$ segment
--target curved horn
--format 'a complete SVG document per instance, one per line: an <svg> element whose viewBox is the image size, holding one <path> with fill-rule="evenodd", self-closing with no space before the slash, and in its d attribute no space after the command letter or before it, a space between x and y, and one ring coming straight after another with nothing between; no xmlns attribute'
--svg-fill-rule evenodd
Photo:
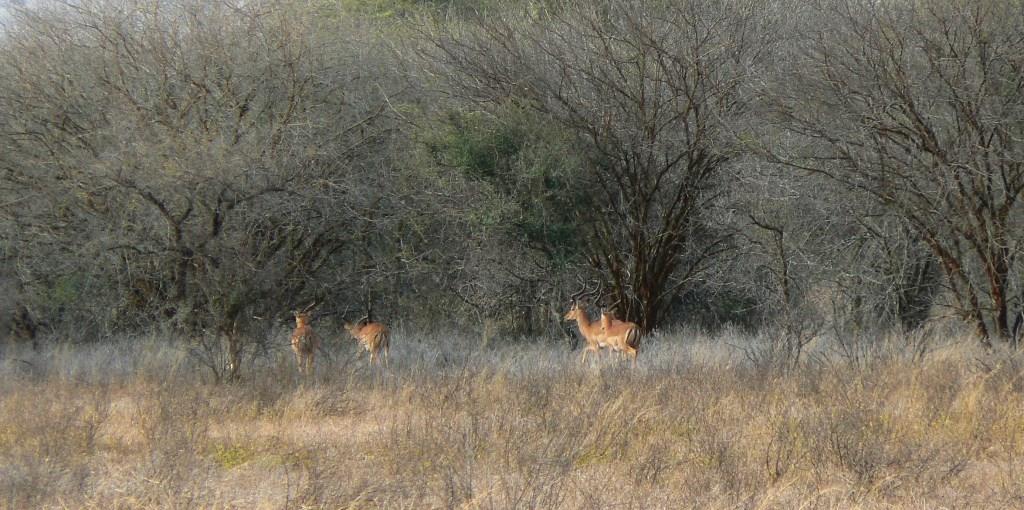
<svg viewBox="0 0 1024 510"><path fill-rule="evenodd" d="M573 303L577 303L580 297L582 297L586 291L586 283L580 275L576 278L581 285L581 289L571 295L571 299Z"/></svg>
<svg viewBox="0 0 1024 510"><path fill-rule="evenodd" d="M602 291L602 286L600 281L597 286L592 290L590 290L584 293L583 296L589 299L593 299L596 295L600 299L600 294Z"/></svg>
<svg viewBox="0 0 1024 510"><path fill-rule="evenodd" d="M369 288L366 289L365 301L366 317L367 321L372 320L372 303L371 294Z"/></svg>

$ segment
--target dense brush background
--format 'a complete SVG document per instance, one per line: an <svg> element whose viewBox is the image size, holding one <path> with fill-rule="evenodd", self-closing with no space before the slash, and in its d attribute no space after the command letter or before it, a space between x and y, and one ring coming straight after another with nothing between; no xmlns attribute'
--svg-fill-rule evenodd
<svg viewBox="0 0 1024 510"><path fill-rule="evenodd" d="M1024 281L1024 6L1012 1L734 0L717 1L549 0L0 0L0 506L11 508L759 508L1024 507L1024 363L1018 350ZM590 317L607 308L645 332L635 370L611 356L581 365L579 335L563 317L581 290ZM299 379L287 341L294 310L310 305L324 344L315 377ZM391 368L370 369L340 325L365 314L393 328Z"/></svg>

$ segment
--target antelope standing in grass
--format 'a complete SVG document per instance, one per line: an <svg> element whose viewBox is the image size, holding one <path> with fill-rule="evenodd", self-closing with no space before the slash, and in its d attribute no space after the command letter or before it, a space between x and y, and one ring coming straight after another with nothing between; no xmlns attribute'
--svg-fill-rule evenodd
<svg viewBox="0 0 1024 510"><path fill-rule="evenodd" d="M564 320L569 321L576 321L580 332L586 343L581 359L582 364L586 362L587 355L592 352L600 359L600 350L607 346L604 333L599 323L591 321L584 309L579 306L579 298L586 292L586 285L582 290L572 295L573 304L569 311L564 315Z"/></svg>
<svg viewBox="0 0 1024 510"><path fill-rule="evenodd" d="M628 357L632 357L632 365L635 367L639 348L640 331L636 323L615 319L608 311L602 311L600 322L600 327L605 340L613 350L623 353Z"/></svg>
<svg viewBox="0 0 1024 510"><path fill-rule="evenodd" d="M320 346L320 339L310 326L310 321L309 306L304 311L293 311L296 323L296 327L291 336L291 344L292 348L295 353L300 374L310 375L314 369L315 355Z"/></svg>
<svg viewBox="0 0 1024 510"><path fill-rule="evenodd" d="M387 327L379 322L364 322L363 319L356 323L345 322L344 327L352 337L362 344L362 345L369 354L371 367L376 359L379 363L382 360L384 367L388 366L389 339L390 335Z"/></svg>

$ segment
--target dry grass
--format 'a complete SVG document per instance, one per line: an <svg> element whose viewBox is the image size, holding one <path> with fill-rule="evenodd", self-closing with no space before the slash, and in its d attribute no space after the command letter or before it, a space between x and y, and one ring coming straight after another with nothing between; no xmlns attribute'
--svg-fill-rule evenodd
<svg viewBox="0 0 1024 510"><path fill-rule="evenodd" d="M855 365L822 358L786 374L751 365L719 339L662 338L642 353L638 369L606 361L599 366L581 367L576 353L543 342L484 351L472 348L468 341L395 334L392 368L385 373L354 361L355 344L330 341L335 357L312 381L300 381L286 350L261 360L240 384L209 384L185 354L156 340L63 348L42 353L7 351L0 363L0 506L7 508L997 508L1024 507L1024 384L1020 355L975 353L965 348L934 352L913 363L891 354Z"/></svg>

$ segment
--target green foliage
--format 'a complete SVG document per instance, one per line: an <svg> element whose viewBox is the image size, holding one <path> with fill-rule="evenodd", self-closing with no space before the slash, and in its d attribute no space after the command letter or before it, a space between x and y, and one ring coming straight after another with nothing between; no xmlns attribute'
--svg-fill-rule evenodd
<svg viewBox="0 0 1024 510"><path fill-rule="evenodd" d="M449 112L442 121L442 125L426 136L426 145L435 164L459 173L464 178L487 189L491 200L478 206L490 212L477 216L495 226L493 211L497 204L511 205L507 226L511 235L543 253L552 261L566 263L581 255L581 230L577 214L587 209L592 200L585 182L581 161L576 159L568 137L539 115L513 108L505 108L498 117L478 112Z"/></svg>
<svg viewBox="0 0 1024 510"><path fill-rule="evenodd" d="M249 448L238 445L216 445L212 455L217 464L226 469L231 469L242 465L252 460L255 456L255 451Z"/></svg>
<svg viewBox="0 0 1024 510"><path fill-rule="evenodd" d="M85 286L84 275L78 274L60 276L54 283L50 293L50 301L51 305L58 308L74 304L83 297L82 294Z"/></svg>

